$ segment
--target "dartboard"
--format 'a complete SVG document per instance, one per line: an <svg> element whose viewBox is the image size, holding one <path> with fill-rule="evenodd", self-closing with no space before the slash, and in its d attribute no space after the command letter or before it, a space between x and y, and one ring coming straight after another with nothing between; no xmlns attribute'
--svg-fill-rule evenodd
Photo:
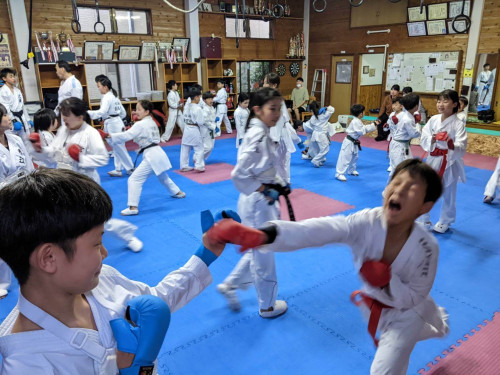
<svg viewBox="0 0 500 375"><path fill-rule="evenodd" d="M283 64L279 64L276 68L277 74L280 76L284 76L286 73L286 66Z"/></svg>
<svg viewBox="0 0 500 375"><path fill-rule="evenodd" d="M300 69L300 64L297 62L292 62L290 65L290 72L292 77L296 77L299 73Z"/></svg>

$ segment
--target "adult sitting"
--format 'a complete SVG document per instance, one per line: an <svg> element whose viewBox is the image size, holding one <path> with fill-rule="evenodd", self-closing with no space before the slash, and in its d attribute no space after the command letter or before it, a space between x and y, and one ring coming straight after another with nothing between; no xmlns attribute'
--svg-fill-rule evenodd
<svg viewBox="0 0 500 375"><path fill-rule="evenodd" d="M291 99L293 103L293 107L288 109L291 118L292 114L292 110L296 119L300 121L300 113L305 112L306 110L309 99L309 94L306 87L303 86L304 81L302 77L298 77L296 81L296 88L292 89Z"/></svg>

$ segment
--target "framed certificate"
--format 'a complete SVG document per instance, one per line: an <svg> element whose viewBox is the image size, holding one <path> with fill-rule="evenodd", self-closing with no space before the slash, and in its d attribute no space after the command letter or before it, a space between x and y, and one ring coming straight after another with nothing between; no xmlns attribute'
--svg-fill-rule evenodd
<svg viewBox="0 0 500 375"><path fill-rule="evenodd" d="M142 44L140 60L143 61L152 61L155 59L155 55L156 43L152 42L143 42Z"/></svg>
<svg viewBox="0 0 500 375"><path fill-rule="evenodd" d="M173 38L173 47L180 46L180 47L185 46L187 52L189 49L190 38Z"/></svg>
<svg viewBox="0 0 500 375"><path fill-rule="evenodd" d="M446 19L448 14L448 6L447 8L448 3L440 3L438 4L430 4L427 6L428 10L428 20L433 20Z"/></svg>
<svg viewBox="0 0 500 375"><path fill-rule="evenodd" d="M125 45L120 45L119 48L119 54L118 59L121 60L139 60L141 46Z"/></svg>
<svg viewBox="0 0 500 375"><path fill-rule="evenodd" d="M114 42L112 41L84 41L84 53L83 51L84 60L113 60Z"/></svg>
<svg viewBox="0 0 500 375"><path fill-rule="evenodd" d="M420 13L420 7L411 7L407 8L408 12L408 21L410 22L425 21L427 20L427 10L426 6L423 6L422 13Z"/></svg>
<svg viewBox="0 0 500 375"><path fill-rule="evenodd" d="M458 0L460 1L451 1L449 4L449 14L448 18L453 18L463 13L463 14L470 17L471 11L471 2L470 0L466 0L464 5L462 0ZM464 9L462 13L462 10L462 6L464 6Z"/></svg>
<svg viewBox="0 0 500 375"><path fill-rule="evenodd" d="M465 20L458 20L456 21L455 22L455 28L459 31L463 32L466 30L467 26L467 24ZM449 21L447 21L448 27L448 34L456 34L452 26L453 20Z"/></svg>
<svg viewBox="0 0 500 375"><path fill-rule="evenodd" d="M407 23L408 35L409 37L420 36L427 36L426 23L422 21L421 22L417 22Z"/></svg>
<svg viewBox="0 0 500 375"><path fill-rule="evenodd" d="M427 21L427 31L428 35L443 35L447 34L446 21L444 20L434 20L430 21Z"/></svg>

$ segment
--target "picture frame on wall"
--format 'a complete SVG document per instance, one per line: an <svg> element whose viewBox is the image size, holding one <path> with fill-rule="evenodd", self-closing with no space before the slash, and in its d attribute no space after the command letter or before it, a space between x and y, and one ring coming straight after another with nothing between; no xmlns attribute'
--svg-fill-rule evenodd
<svg viewBox="0 0 500 375"><path fill-rule="evenodd" d="M88 61L97 60L113 60L113 56L115 41L84 41L84 45L83 54L84 60L90 60Z"/></svg>
<svg viewBox="0 0 500 375"><path fill-rule="evenodd" d="M138 61L140 56L141 46L131 45L120 45L119 48L118 56L118 60Z"/></svg>
<svg viewBox="0 0 500 375"><path fill-rule="evenodd" d="M462 7L464 6L464 10L463 12L465 15L470 17L471 11L471 2L470 0L466 0L464 5L462 1L463 0L458 0L460 1L451 1L449 4L449 10L448 18L454 18L459 15L462 14Z"/></svg>
<svg viewBox="0 0 500 375"><path fill-rule="evenodd" d="M369 66L363 66L363 74L369 74Z"/></svg>
<svg viewBox="0 0 500 375"><path fill-rule="evenodd" d="M439 3L437 4L431 4L427 5L428 13L428 20L435 20L446 19L448 15L448 3Z"/></svg>
<svg viewBox="0 0 500 375"><path fill-rule="evenodd" d="M427 21L427 35L446 35L447 33L446 20L442 19L444 20L435 20Z"/></svg>
<svg viewBox="0 0 500 375"><path fill-rule="evenodd" d="M427 35L426 22L422 21L418 22L413 22L407 23L408 36L410 37L425 36Z"/></svg>
<svg viewBox="0 0 500 375"><path fill-rule="evenodd" d="M203 3L202 6L202 10L206 12L211 12L213 11L212 4L208 3Z"/></svg>
<svg viewBox="0 0 500 375"><path fill-rule="evenodd" d="M343 61L341 62L337 62L336 65L336 73L335 82L338 83L344 83L349 84L351 83L352 71L352 61Z"/></svg>
<svg viewBox="0 0 500 375"><path fill-rule="evenodd" d="M181 46L179 47L185 46L187 51L189 50L190 38L173 38L173 47L176 47Z"/></svg>
<svg viewBox="0 0 500 375"><path fill-rule="evenodd" d="M467 26L467 22L464 20L459 20L455 21L455 28L459 31L465 31ZM452 26L453 20L449 21L447 21L448 30L448 34L456 34L456 33Z"/></svg>
<svg viewBox="0 0 500 375"><path fill-rule="evenodd" d="M423 7L422 14L420 11L420 7L411 7L407 8L408 14L408 22L412 22L425 21L427 20L427 9L425 5Z"/></svg>
<svg viewBox="0 0 500 375"><path fill-rule="evenodd" d="M156 43L154 42L144 42L143 41L141 50L140 59L142 61L154 61L155 57Z"/></svg>

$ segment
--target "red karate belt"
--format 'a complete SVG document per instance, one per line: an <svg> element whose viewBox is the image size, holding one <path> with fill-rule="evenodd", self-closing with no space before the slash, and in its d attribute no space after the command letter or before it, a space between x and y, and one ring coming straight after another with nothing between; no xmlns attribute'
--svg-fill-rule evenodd
<svg viewBox="0 0 500 375"><path fill-rule="evenodd" d="M356 290L350 295L351 302L358 306L363 302L370 310L370 315L368 325L368 331L373 340L376 347L378 347L378 343L379 341L376 337L376 333L381 315L383 308L393 308L390 306L388 306L370 297L365 294L360 290ZM357 299L358 295L362 298Z"/></svg>
<svg viewBox="0 0 500 375"><path fill-rule="evenodd" d="M448 150L446 149L442 149L436 148L428 155L433 156L442 156L443 158L442 162L441 167L438 173L440 177L443 177L446 167L447 163L447 156Z"/></svg>

